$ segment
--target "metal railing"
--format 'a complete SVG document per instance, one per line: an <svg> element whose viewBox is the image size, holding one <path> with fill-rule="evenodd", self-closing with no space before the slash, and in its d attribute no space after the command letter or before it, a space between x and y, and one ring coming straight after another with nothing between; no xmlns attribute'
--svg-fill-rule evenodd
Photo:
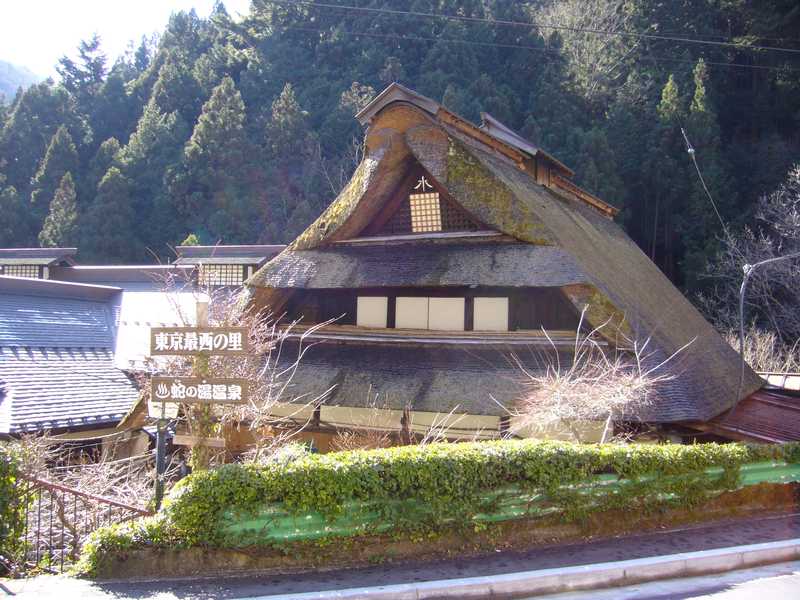
<svg viewBox="0 0 800 600"><path fill-rule="evenodd" d="M23 478L20 483L23 487L20 495L25 511L21 550L16 560L15 570L27 571L34 568L55 572L62 572L77 561L83 544L90 533L102 526L118 523L153 514L145 509L38 478Z"/></svg>

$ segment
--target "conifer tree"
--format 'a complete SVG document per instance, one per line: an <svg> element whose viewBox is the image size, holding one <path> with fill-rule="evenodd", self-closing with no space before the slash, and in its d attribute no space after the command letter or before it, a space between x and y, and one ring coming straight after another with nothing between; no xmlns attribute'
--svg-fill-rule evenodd
<svg viewBox="0 0 800 600"><path fill-rule="evenodd" d="M31 183L53 138L59 127L64 126L73 133L79 130L68 95L62 88L54 87L51 80L30 87L14 102L5 123L0 130L0 166L7 178L7 185L14 186L18 193L28 200L30 196ZM55 181L46 202L49 200L63 173Z"/></svg>
<svg viewBox="0 0 800 600"><path fill-rule="evenodd" d="M203 231L212 238L230 243L252 242L262 218L255 155L256 149L248 140L245 128L246 114L244 103L232 79L226 76L213 91L209 100L205 103L191 137L185 146L180 168L172 177L170 189L182 215L189 220L189 228Z"/></svg>
<svg viewBox="0 0 800 600"><path fill-rule="evenodd" d="M96 192L97 186L117 158L121 148L118 140L112 137L103 141L89 164L89 168L87 176L87 185L92 191L92 195Z"/></svg>
<svg viewBox="0 0 800 600"><path fill-rule="evenodd" d="M78 213L75 188L71 173L67 172L63 177L50 204L49 211L38 237L39 242L41 247L69 247L77 245Z"/></svg>
<svg viewBox="0 0 800 600"><path fill-rule="evenodd" d="M678 87L673 74L670 74L667 82L662 90L661 99L657 111L662 123L667 124L674 124L680 118L683 113Z"/></svg>
<svg viewBox="0 0 800 600"><path fill-rule="evenodd" d="M61 126L57 130L50 143L34 180L31 196L32 214L37 224L42 222L57 188L66 173L78 172L78 156L71 136L65 127Z"/></svg>
<svg viewBox="0 0 800 600"><path fill-rule="evenodd" d="M14 186L6 185L4 176L0 173L0 247L29 246L33 245L26 203Z"/></svg>
<svg viewBox="0 0 800 600"><path fill-rule="evenodd" d="M135 236L135 216L132 203L130 182L117 167L111 167L103 178L98 187L98 192L93 204L89 209L81 233L82 242L80 246L81 253L91 260L103 263L136 261L141 259L144 253Z"/></svg>

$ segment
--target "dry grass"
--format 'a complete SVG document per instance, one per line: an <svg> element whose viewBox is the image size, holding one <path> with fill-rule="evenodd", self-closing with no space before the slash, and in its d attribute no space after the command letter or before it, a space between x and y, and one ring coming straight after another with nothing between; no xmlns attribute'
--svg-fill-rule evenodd
<svg viewBox="0 0 800 600"><path fill-rule="evenodd" d="M787 346L774 332L762 330L754 326L745 331L744 346L744 359L756 372L765 372L788 373L800 372L800 339L791 346ZM739 332L735 330L730 330L724 333L724 338L738 353L740 348Z"/></svg>

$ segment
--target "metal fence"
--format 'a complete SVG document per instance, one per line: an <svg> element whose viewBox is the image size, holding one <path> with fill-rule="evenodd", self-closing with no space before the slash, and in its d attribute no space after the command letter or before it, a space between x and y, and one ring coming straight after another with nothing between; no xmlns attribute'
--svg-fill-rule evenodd
<svg viewBox="0 0 800 600"><path fill-rule="evenodd" d="M61 572L78 560L81 548L89 534L101 526L124 522L138 517L152 515L150 511L55 483L36 478L27 478L22 480L21 500L26 508L22 539L23 543L17 559L16 570L26 571L35 568L53 572Z"/></svg>

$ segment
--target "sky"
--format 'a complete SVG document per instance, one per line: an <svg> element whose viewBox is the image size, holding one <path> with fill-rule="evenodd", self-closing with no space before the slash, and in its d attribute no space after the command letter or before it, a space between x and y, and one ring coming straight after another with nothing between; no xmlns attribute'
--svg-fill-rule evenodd
<svg viewBox="0 0 800 600"><path fill-rule="evenodd" d="M101 37L103 48L111 65L115 58L124 52L130 40L139 41L142 36L162 31L172 12L194 8L199 16L204 17L209 15L216 0L0 0L0 59L26 67L38 75L57 77L54 66L62 55L74 56L78 43L96 33ZM224 0L225 7L232 16L247 13L250 0Z"/></svg>

